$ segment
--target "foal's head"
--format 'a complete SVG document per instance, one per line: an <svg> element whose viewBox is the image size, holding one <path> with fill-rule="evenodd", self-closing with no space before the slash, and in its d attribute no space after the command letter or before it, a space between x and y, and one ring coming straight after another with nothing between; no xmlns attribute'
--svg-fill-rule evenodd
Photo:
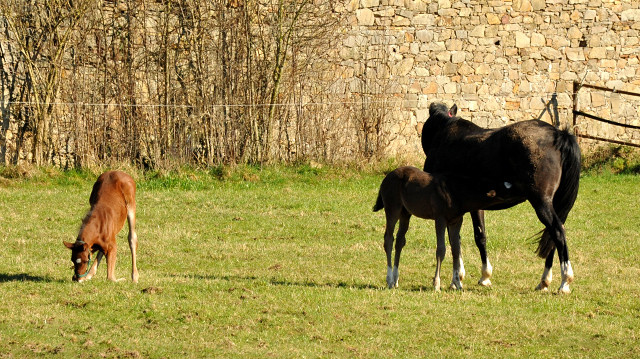
<svg viewBox="0 0 640 359"><path fill-rule="evenodd" d="M74 266L74 274L72 278L73 281L82 281L86 277L88 273L90 268L91 254L91 249L89 245L82 240L78 239L75 243L71 243L64 241L64 245L72 251L71 260Z"/></svg>

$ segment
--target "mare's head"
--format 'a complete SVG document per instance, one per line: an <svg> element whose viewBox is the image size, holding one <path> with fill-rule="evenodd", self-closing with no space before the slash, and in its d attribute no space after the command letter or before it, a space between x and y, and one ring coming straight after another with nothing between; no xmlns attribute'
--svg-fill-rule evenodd
<svg viewBox="0 0 640 359"><path fill-rule="evenodd" d="M74 266L74 274L71 280L80 282L85 279L88 273L90 268L91 254L91 250L90 245L79 239L75 241L77 242L71 243L64 241L63 242L66 247L72 251L71 260Z"/></svg>
<svg viewBox="0 0 640 359"><path fill-rule="evenodd" d="M423 150L426 154L431 147L434 137L440 129L447 125L452 119L456 118L458 108L455 104L449 109L444 103L433 102L429 107L429 117L425 123L422 130L421 139Z"/></svg>

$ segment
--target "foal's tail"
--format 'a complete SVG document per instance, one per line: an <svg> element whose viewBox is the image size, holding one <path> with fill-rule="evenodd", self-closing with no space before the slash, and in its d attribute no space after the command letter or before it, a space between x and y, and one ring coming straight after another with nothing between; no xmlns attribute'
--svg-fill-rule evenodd
<svg viewBox="0 0 640 359"><path fill-rule="evenodd" d="M561 153L562 163L562 173L559 186L555 193L553 200L553 207L560 220L564 223L575 202L578 192L581 167L581 156L580 149L575 137L566 128L565 130L557 131L555 135L555 147ZM545 229L540 239L537 251L539 257L545 258L555 249L555 245L547 229Z"/></svg>
<svg viewBox="0 0 640 359"><path fill-rule="evenodd" d="M379 191L378 196L375 204L373 207L373 211L376 212L384 208L384 204L383 202L381 193Z"/></svg>

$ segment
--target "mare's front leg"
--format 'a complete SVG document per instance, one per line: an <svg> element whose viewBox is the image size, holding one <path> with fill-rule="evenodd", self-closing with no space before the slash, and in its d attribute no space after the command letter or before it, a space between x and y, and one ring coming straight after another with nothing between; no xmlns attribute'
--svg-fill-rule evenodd
<svg viewBox="0 0 640 359"><path fill-rule="evenodd" d="M440 291L440 273L441 265L446 253L445 234L446 227L447 227L445 219L435 219L435 225L437 242L436 253L436 270L433 281L434 289L436 291Z"/></svg>
<svg viewBox="0 0 640 359"><path fill-rule="evenodd" d="M451 289L458 290L462 289L461 277L460 273L462 268L461 263L460 232L462 224L462 217L449 222L447 226L448 231L449 241L451 248L453 260L453 269L452 282L450 286Z"/></svg>
<svg viewBox="0 0 640 359"><path fill-rule="evenodd" d="M470 212L471 217L473 224L475 242L480 254L482 263L482 277L477 283L482 286L491 286L492 267L488 259L486 248L486 237L484 217L484 210L479 210Z"/></svg>

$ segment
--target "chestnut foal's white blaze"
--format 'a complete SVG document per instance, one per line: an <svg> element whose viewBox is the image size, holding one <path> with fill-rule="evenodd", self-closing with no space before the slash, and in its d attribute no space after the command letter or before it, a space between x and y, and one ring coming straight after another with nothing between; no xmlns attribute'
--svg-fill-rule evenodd
<svg viewBox="0 0 640 359"><path fill-rule="evenodd" d="M128 174L118 171L110 171L102 174L97 180L93 187L89 200L91 208L83 220L77 239L74 243L64 242L64 245L72 251L72 261L74 265L74 281L82 282L90 279L96 274L97 268L103 257L107 257L107 279L116 281L115 274L116 252L117 252L116 237L117 233L123 228L125 219L128 223L129 230L128 239L132 261L132 272L131 277L133 282L138 282L139 277L136 260L137 256L137 235L135 229L135 212L136 208L135 195L136 186L134 181ZM95 261L91 262L91 256L93 252L98 252L96 256Z"/></svg>

